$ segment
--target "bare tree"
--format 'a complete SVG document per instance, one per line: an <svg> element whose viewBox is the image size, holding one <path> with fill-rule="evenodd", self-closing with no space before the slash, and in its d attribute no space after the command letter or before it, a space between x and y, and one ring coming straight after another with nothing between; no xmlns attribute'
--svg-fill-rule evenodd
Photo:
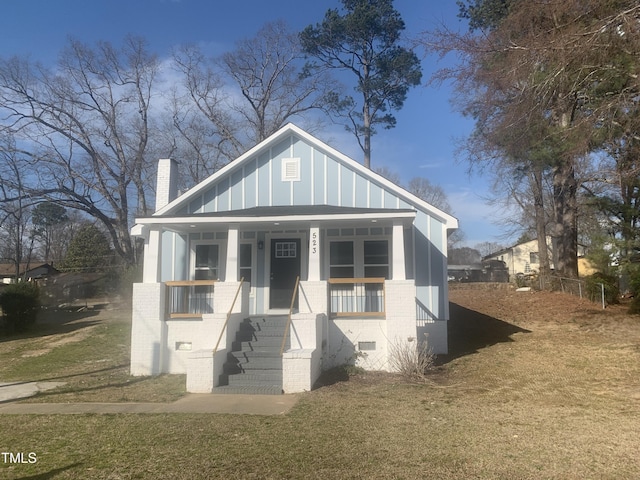
<svg viewBox="0 0 640 480"><path fill-rule="evenodd" d="M447 213L451 213L452 209L449 203L446 193L442 187L431 182L427 178L421 177L414 177L409 182L407 186L407 190L426 202Z"/></svg>
<svg viewBox="0 0 640 480"><path fill-rule="evenodd" d="M236 114L246 133L248 145L254 145L265 139L293 119L300 118L308 122L307 114L312 111L325 109L324 100L328 92L336 90L336 83L328 78L326 74L303 75L304 57L298 35L291 32L285 22L281 20L268 23L252 38L239 41L234 50L223 55L220 60L225 76L233 81L234 87L239 88L243 101L233 101L230 106Z"/></svg>
<svg viewBox="0 0 640 480"><path fill-rule="evenodd" d="M330 89L336 87L325 75L303 76L304 59L297 35L290 32L284 21L268 22L254 37L239 41L233 50L217 58L208 58L196 46L183 46L174 53L175 66L184 78L182 88L175 90L173 97L172 117L176 135L176 148L190 153L196 165L190 166L191 180L197 182L269 136L290 121L301 121L312 127L317 120L312 119L311 111L324 109L323 100Z"/></svg>
<svg viewBox="0 0 640 480"><path fill-rule="evenodd" d="M17 57L0 60L0 105L4 125L11 128L27 147L39 167L30 173L27 191L32 194L84 212L98 220L104 225L119 256L128 264L135 262L135 249L129 230L129 223L134 214L145 214L148 210L149 174L154 164L147 156L152 128L150 113L158 67L155 57L148 54L144 40L128 36L120 49L101 41L93 48L71 39L53 70Z"/></svg>
<svg viewBox="0 0 640 480"><path fill-rule="evenodd" d="M402 181L398 172L392 170L386 166L382 166L374 168L374 171L396 185L403 187L402 186Z"/></svg>
<svg viewBox="0 0 640 480"><path fill-rule="evenodd" d="M434 184L424 177L413 177L406 186L404 186L399 174L386 166L374 168L376 173L381 175L388 180L401 187L433 206L447 213L452 214L452 209L447 197L446 193L442 187ZM464 234L462 230L457 229L448 235L448 247L453 248L464 240Z"/></svg>
<svg viewBox="0 0 640 480"><path fill-rule="evenodd" d="M193 181L198 182L218 169L232 159L240 155L245 150L244 143L240 137L241 126L228 110L229 94L220 71L212 60L206 57L198 47L193 45L185 45L175 51L173 57L174 64L182 79L182 84L173 90L170 110L172 127L175 131L174 145L182 153L181 158L192 158L194 166L189 166Z"/></svg>
<svg viewBox="0 0 640 480"><path fill-rule="evenodd" d="M18 152L13 138L5 133L1 135L0 160L0 262L13 264L15 269L15 278L17 279L20 273L20 265L24 262L29 263L33 246L33 237L30 233L31 212L34 202L28 195L25 189L25 179L26 173L23 168L23 162L27 161L24 155Z"/></svg>
<svg viewBox="0 0 640 480"><path fill-rule="evenodd" d="M473 248L479 253L482 258L491 254L493 254L505 248L502 244L494 242L485 241L477 244Z"/></svg>

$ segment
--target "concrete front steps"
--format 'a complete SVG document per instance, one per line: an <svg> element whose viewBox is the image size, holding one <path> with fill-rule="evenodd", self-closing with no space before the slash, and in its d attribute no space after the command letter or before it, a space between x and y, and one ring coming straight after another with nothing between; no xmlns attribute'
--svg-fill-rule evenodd
<svg viewBox="0 0 640 480"><path fill-rule="evenodd" d="M223 372L219 380L219 386L214 388L213 393L240 394L282 394L282 359L280 351L288 317L284 315L265 316L267 315L249 317L242 322L223 368ZM291 344L288 337L285 349Z"/></svg>

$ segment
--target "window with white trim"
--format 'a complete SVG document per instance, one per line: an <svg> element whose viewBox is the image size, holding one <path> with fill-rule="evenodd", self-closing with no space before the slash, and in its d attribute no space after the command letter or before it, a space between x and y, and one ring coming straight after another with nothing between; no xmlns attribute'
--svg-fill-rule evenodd
<svg viewBox="0 0 640 480"><path fill-rule="evenodd" d="M330 278L354 278L355 274L354 249L354 245L353 241L332 241L330 244Z"/></svg>
<svg viewBox="0 0 640 480"><path fill-rule="evenodd" d="M244 278L244 281L250 284L252 279L252 253L253 245L250 243L241 243L239 246L239 278Z"/></svg>
<svg viewBox="0 0 640 480"><path fill-rule="evenodd" d="M388 240L371 240L369 241L364 241L364 256L363 260L365 277L382 277L389 280L389 257Z"/></svg>
<svg viewBox="0 0 640 480"><path fill-rule="evenodd" d="M219 277L219 246L216 244L195 244L194 249L195 258L194 265L194 280L217 280Z"/></svg>
<svg viewBox="0 0 640 480"><path fill-rule="evenodd" d="M389 240L385 239L367 240L359 239L355 240L352 239L348 240L337 240L329 242L329 278L335 278L382 277L386 279L390 279L390 265Z"/></svg>

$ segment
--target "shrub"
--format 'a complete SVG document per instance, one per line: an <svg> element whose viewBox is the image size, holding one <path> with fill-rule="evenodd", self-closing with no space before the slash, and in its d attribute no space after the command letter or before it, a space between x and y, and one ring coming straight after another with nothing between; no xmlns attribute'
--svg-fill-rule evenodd
<svg viewBox="0 0 640 480"><path fill-rule="evenodd" d="M399 373L410 381L418 381L422 382L426 380L428 372L433 369L435 356L431 351L426 340L417 344L414 342L408 342L397 339L394 343L390 344L389 353L390 364L391 368Z"/></svg>
<svg viewBox="0 0 640 480"><path fill-rule="evenodd" d="M0 307L2 310L5 329L8 334L24 332L28 330L36 321L40 303L39 287L35 284L26 282L21 282L5 286L0 296Z"/></svg>
<svg viewBox="0 0 640 480"><path fill-rule="evenodd" d="M586 288L589 299L596 302L600 301L602 294L601 285L604 285L605 295L605 300L607 304L615 304L619 303L619 290L617 277L600 272L596 272L595 274L585 277L586 284Z"/></svg>

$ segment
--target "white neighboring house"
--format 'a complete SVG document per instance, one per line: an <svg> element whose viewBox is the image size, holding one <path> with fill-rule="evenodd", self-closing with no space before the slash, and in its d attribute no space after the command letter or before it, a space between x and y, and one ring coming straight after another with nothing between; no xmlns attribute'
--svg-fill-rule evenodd
<svg viewBox="0 0 640 480"><path fill-rule="evenodd" d="M457 220L328 146L291 123L207 179L176 198L176 162L165 158L159 162L156 212L150 217L137 218L131 233L145 240L143 281L133 286L131 374L186 373L188 392L226 392L285 393L310 390L322 370L352 361L369 370L390 370L390 346L397 344L413 346L426 337L433 353L447 353L448 292L447 287L447 235L458 226ZM291 324L284 351L280 354L284 325L291 311Z"/></svg>
<svg viewBox="0 0 640 480"><path fill-rule="evenodd" d="M524 242L501 250L484 257L482 261L497 260L505 262L511 277L520 274L528 275L530 274L539 273L540 269L539 251L537 238L530 241ZM547 238L547 250L550 263L550 268L554 269L552 250L552 241L550 235Z"/></svg>

